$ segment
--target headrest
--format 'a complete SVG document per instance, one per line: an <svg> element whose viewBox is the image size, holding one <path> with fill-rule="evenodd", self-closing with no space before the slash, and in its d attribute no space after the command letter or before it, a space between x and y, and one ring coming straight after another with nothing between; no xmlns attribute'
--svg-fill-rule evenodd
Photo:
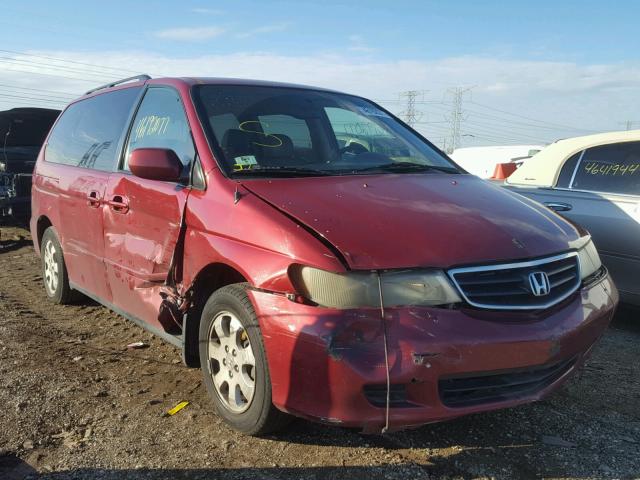
<svg viewBox="0 0 640 480"><path fill-rule="evenodd" d="M268 159L278 160L279 159L287 160L294 157L294 149L292 139L286 135L282 134L270 134L269 136L278 138L279 142L271 141L276 139L271 139L267 142L263 140L262 152L262 156ZM264 146L273 144L275 146Z"/></svg>
<svg viewBox="0 0 640 480"><path fill-rule="evenodd" d="M237 129L230 129L225 132L221 143L221 147L228 158L232 159L238 156L255 154L255 147L253 142L255 134Z"/></svg>

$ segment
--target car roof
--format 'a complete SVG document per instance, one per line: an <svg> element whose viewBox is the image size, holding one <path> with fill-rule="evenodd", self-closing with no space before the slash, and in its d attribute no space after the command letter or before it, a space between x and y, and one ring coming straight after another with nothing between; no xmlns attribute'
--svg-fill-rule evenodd
<svg viewBox="0 0 640 480"><path fill-rule="evenodd" d="M176 80L181 80L190 85L235 85L252 86L275 87L291 88L335 92L335 90L312 86L292 83L262 80L250 79L233 78L217 77L182 77ZM157 79L158 83L164 79Z"/></svg>
<svg viewBox="0 0 640 480"><path fill-rule="evenodd" d="M81 97L78 100L116 90L149 84L152 85L171 85L176 86L179 84L190 86L199 85L222 85L276 87L309 90L336 93L343 93L333 90L324 88L298 84L263 80L233 78L215 77L167 77L151 78L150 76L142 74L137 76L131 77L100 86L88 91Z"/></svg>
<svg viewBox="0 0 640 480"><path fill-rule="evenodd" d="M551 187L555 185L560 170L566 159L585 149L597 146L625 142L640 141L640 130L631 130L627 131L617 131L570 138L560 140L546 147L526 162L506 179L505 183L515 185L525 185Z"/></svg>

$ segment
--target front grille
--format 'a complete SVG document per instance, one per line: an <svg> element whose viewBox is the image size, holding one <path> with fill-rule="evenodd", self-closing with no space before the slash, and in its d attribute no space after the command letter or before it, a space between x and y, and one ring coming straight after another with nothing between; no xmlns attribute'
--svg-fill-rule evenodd
<svg viewBox="0 0 640 480"><path fill-rule="evenodd" d="M570 252L565 254L538 260L496 265L451 269L448 273L466 301L471 305L479 308L494 309L542 309L550 307L564 300L576 291L581 283L577 252ZM548 278L548 292L537 296L534 292L535 287L530 280L531 273L538 279L541 272Z"/></svg>
<svg viewBox="0 0 640 480"><path fill-rule="evenodd" d="M439 391L441 400L448 408L465 407L489 403L507 401L525 397L537 393L550 385L564 375L575 363L576 357L559 363L530 368L526 370L520 370L472 377L440 379L439 384Z"/></svg>

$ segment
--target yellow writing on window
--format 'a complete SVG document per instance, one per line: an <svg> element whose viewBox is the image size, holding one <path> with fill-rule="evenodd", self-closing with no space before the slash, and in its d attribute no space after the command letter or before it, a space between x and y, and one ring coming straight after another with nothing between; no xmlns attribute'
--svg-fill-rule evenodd
<svg viewBox="0 0 640 480"><path fill-rule="evenodd" d="M167 128L170 122L170 117L166 116L149 115L142 118L139 122L134 133L135 134L134 141L137 141L149 136L160 136L166 133Z"/></svg>
<svg viewBox="0 0 640 480"><path fill-rule="evenodd" d="M599 162L588 162L584 164L584 170L592 175L613 176L619 175L620 176L635 174L640 168L640 163L626 164L615 164Z"/></svg>
<svg viewBox="0 0 640 480"><path fill-rule="evenodd" d="M283 143L281 139L275 135L266 133L263 132L262 122L253 120L249 120L241 123L238 128L243 132L252 133L258 135L263 136L265 141L270 143L264 143L253 141L252 143L259 146L273 148L279 147L283 145ZM245 127L249 124L257 124L262 130L252 130ZM267 126L269 124L264 124Z"/></svg>

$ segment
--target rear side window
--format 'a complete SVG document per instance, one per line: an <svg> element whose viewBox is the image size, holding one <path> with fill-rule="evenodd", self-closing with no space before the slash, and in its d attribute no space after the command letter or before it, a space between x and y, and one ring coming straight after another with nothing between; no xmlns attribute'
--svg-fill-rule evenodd
<svg viewBox="0 0 640 480"><path fill-rule="evenodd" d="M640 195L640 142L626 142L622 143L594 147L586 150L576 172L575 178L571 187L575 189L602 192L623 194Z"/></svg>
<svg viewBox="0 0 640 480"><path fill-rule="evenodd" d="M119 141L125 129L132 108L140 92L140 88L128 88L98 95L71 105L66 109L55 126L49 139L46 150L46 161L54 163L90 168L98 170L111 171L115 166Z"/></svg>
<svg viewBox="0 0 640 480"><path fill-rule="evenodd" d="M564 164L559 175L556 187L563 188L568 188L570 183L578 161L582 153L582 150L569 158Z"/></svg>
<svg viewBox="0 0 640 480"><path fill-rule="evenodd" d="M171 88L151 87L146 93L136 114L129 137L129 143L127 147L123 169L128 171L128 159L131 152L138 148L161 148L172 149L177 155L183 164L186 172L193 161L195 156L195 150L189 126L180 97L176 91Z"/></svg>

